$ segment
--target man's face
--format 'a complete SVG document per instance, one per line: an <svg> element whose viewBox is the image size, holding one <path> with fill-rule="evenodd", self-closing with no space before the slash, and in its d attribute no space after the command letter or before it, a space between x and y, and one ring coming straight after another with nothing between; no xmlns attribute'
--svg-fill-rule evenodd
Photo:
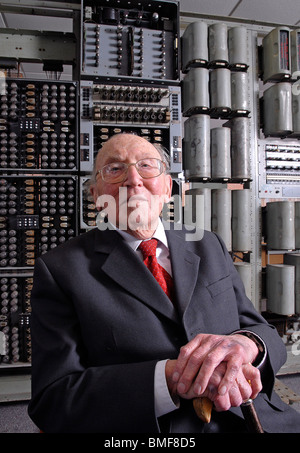
<svg viewBox="0 0 300 453"><path fill-rule="evenodd" d="M116 221L116 226L126 230L135 236L144 239L152 235L157 226L158 219L164 203L170 201L172 186L172 178L163 172L160 176L147 179L141 177L134 165L128 167L128 171L124 181L120 183L109 183L104 181L99 173L96 179L96 183L91 189L92 195L97 206L97 198L103 195L111 196L115 199ZM141 159L148 158L152 158L161 159L159 153L153 145L143 138L129 134L120 134L112 138L106 142L98 154L96 161L96 170L103 168L103 166L110 163L123 162L129 164L135 163Z"/></svg>

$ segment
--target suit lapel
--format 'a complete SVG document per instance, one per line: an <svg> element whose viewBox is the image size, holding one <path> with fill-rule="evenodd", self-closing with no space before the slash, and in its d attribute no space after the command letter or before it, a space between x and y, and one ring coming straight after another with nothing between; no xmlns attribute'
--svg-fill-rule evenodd
<svg viewBox="0 0 300 453"><path fill-rule="evenodd" d="M199 271L200 257L188 249L187 243L183 232L168 230L166 231L170 253L177 303L179 312L182 317L183 315L189 305L198 277Z"/></svg>
<svg viewBox="0 0 300 453"><path fill-rule="evenodd" d="M178 321L178 316L174 307L170 300L164 293L152 275L134 251L130 248L119 234L115 231L99 232L96 235L96 243L95 248L96 252L104 253L108 256L102 265L102 270L119 285L142 302L174 321Z"/></svg>

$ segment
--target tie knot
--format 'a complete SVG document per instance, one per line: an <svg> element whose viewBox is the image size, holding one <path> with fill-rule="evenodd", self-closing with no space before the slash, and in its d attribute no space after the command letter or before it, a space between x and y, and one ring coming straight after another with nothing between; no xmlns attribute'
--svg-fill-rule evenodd
<svg viewBox="0 0 300 453"><path fill-rule="evenodd" d="M151 239L150 240L144 241L143 240L139 246L139 250L140 249L143 255L143 259L145 259L149 256L156 256L157 239Z"/></svg>

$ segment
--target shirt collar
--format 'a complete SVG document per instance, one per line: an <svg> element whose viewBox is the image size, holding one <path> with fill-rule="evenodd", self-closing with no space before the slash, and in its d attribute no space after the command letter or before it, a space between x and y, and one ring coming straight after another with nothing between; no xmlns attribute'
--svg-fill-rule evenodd
<svg viewBox="0 0 300 453"><path fill-rule="evenodd" d="M130 234L125 231L117 229L119 233L133 250L136 251L142 241L142 240L136 238ZM158 225L156 230L152 237L153 238L157 239L161 242L168 248L168 244L166 235L164 227L160 219L159 220Z"/></svg>

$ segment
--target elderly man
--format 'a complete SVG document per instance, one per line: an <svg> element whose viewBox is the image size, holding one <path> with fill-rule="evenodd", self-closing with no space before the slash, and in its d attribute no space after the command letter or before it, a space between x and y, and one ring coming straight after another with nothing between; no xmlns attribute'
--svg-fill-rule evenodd
<svg viewBox="0 0 300 453"><path fill-rule="evenodd" d="M53 250L37 260L32 295L32 397L28 413L40 429L46 432L179 432L184 433L211 432L242 432L246 429L240 406L244 399L253 398L266 432L299 431L299 415L282 403L272 390L275 374L285 361L285 348L275 330L255 311L251 302L246 298L242 284L220 238L206 231L199 241L187 241L185 228L173 228L159 219L163 206L171 198L172 182L163 152L143 138L129 134L119 134L109 139L98 153L91 185L91 192L99 209L109 221ZM193 408L193 399L207 396L214 404L211 422L206 424L197 417Z"/></svg>

